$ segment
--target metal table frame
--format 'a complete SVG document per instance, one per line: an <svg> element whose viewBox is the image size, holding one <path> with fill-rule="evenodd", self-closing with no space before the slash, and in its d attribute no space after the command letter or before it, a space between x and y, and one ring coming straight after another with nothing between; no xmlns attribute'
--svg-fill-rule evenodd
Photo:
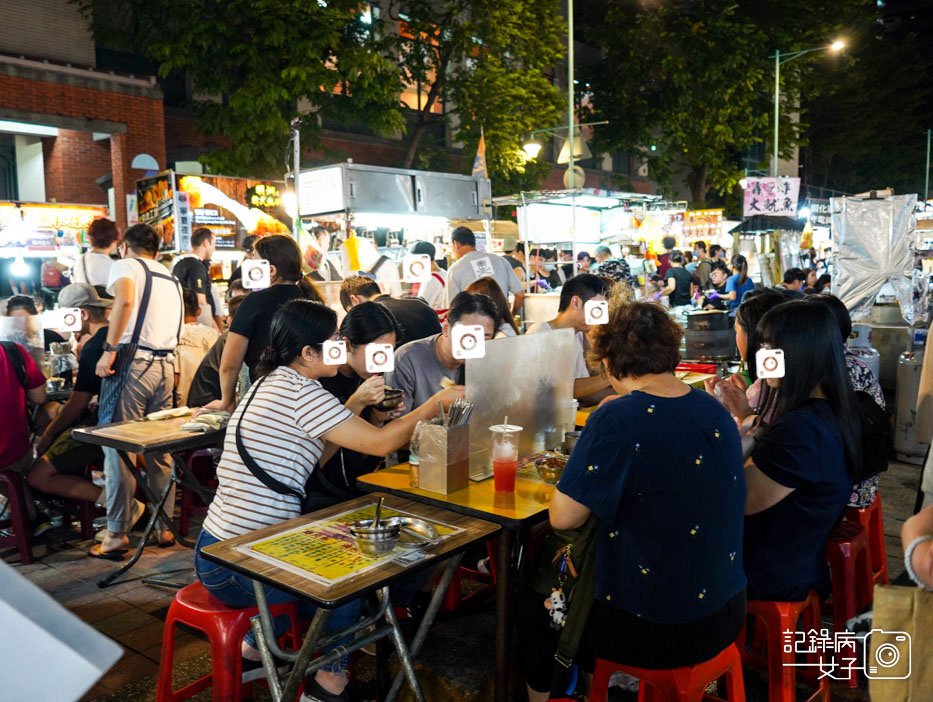
<svg viewBox="0 0 933 702"><path fill-rule="evenodd" d="M165 502L173 485L190 487L208 505L212 496L190 471L182 471L179 476L179 453L193 449L208 448L222 440L224 431L192 432L190 437L149 444L135 443L97 434L94 430L121 424L130 424L144 420L134 420L100 427L87 427L77 428L72 431L72 438L78 441L115 449L121 460L133 473L150 509L151 514L137 546L130 560L97 582L98 588L105 588L113 584L115 580L131 569L140 558L159 519L167 525L177 542L188 548L193 548L193 543L182 537L174 522L164 511ZM130 453L143 455L169 452L173 460L171 477L164 490L158 496L152 491L135 462L130 459ZM184 587L185 583L176 583L160 580L144 579L143 583L179 588Z"/></svg>

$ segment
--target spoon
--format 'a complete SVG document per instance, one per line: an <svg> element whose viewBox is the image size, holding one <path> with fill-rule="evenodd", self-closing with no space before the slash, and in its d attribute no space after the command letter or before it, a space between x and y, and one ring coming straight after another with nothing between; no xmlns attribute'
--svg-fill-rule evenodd
<svg viewBox="0 0 933 702"><path fill-rule="evenodd" d="M376 505L374 521L374 528L380 528L380 518L382 506L384 498L383 497L379 497Z"/></svg>

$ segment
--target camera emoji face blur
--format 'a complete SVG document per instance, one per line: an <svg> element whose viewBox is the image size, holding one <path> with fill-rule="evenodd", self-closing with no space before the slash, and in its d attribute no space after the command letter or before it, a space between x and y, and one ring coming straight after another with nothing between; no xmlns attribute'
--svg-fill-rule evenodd
<svg viewBox="0 0 933 702"><path fill-rule="evenodd" d="M394 347L390 344L368 344L365 348L365 363L367 372L372 374L379 373L386 373L394 370Z"/></svg>
<svg viewBox="0 0 933 702"><path fill-rule="evenodd" d="M472 358L481 358L485 356L485 329L480 325L455 324L451 330L451 340L452 354L455 359L462 360Z"/></svg>
<svg viewBox="0 0 933 702"><path fill-rule="evenodd" d="M899 631L888 631L880 629L872 629L869 634L868 644L864 649L864 669L866 677L870 679L905 679L911 676L911 637L907 632Z"/></svg>
<svg viewBox="0 0 933 702"><path fill-rule="evenodd" d="M584 305L584 309L585 323L590 326L603 325L608 322L609 311L608 302L605 300L588 300Z"/></svg>
<svg viewBox="0 0 933 702"><path fill-rule="evenodd" d="M268 288L271 284L271 273L269 261L262 259L255 260L251 259L243 260L241 267L242 277L242 282L244 289L259 290Z"/></svg>
<svg viewBox="0 0 933 702"><path fill-rule="evenodd" d="M340 340L328 341L323 342L322 355L325 365L342 365L347 363L347 347L346 342Z"/></svg>
<svg viewBox="0 0 933 702"><path fill-rule="evenodd" d="M756 357L757 376L764 379L773 378L783 378L785 375L785 364L784 353L782 349L763 349L757 350Z"/></svg>
<svg viewBox="0 0 933 702"><path fill-rule="evenodd" d="M430 257L426 254L408 254L404 256L402 263L402 280L406 283L425 283L431 278L431 262Z"/></svg>

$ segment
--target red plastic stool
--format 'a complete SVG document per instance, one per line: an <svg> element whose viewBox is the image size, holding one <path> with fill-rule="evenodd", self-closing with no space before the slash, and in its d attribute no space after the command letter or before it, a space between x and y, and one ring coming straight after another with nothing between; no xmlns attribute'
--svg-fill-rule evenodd
<svg viewBox="0 0 933 702"><path fill-rule="evenodd" d="M864 528L868 536L870 557L874 584L889 584L889 575L884 530L881 495L879 491L870 506L866 508L847 507L845 511L845 519L850 522L858 523Z"/></svg>
<svg viewBox="0 0 933 702"><path fill-rule="evenodd" d="M793 645L788 651L785 647L784 632L821 630L820 602L816 593L811 591L806 600L798 602L749 601L748 612L764 630L758 630L754 642L762 644L764 651L743 651L743 660L748 665L766 669L768 674L769 702L796 702L797 668L793 665L796 661ZM825 678L817 680L815 675L807 675L817 687L816 693L807 698L807 702L818 700L829 702L829 681ZM807 654L807 662L815 665L819 663L819 653ZM798 621L802 618L803 625L798 629ZM811 670L819 670L818 665Z"/></svg>
<svg viewBox="0 0 933 702"><path fill-rule="evenodd" d="M21 474L14 470L0 471L0 481L6 485L5 493L8 499L9 517L0 521L0 528L12 528L12 535L0 537L0 548L7 548L14 547L18 550L21 563L25 565L33 563L34 559L32 548L32 531L28 515L28 506L24 482Z"/></svg>
<svg viewBox="0 0 933 702"><path fill-rule="evenodd" d="M618 670L640 679L638 702L700 702L705 699L724 699L705 695L705 690L709 683L723 677L726 681L726 701L731 702L746 702L740 652L736 644L731 644L712 659L696 665L668 670L645 669L622 665L597 658L589 698L590 702L606 702L608 698L608 688L611 675Z"/></svg>
<svg viewBox="0 0 933 702"><path fill-rule="evenodd" d="M464 605L477 597L483 596L493 590L496 582L496 555L498 539L494 538L486 541L486 546L489 563L489 573L483 573L473 568L462 566L458 568L453 577L441 605L441 611L449 613L461 610ZM464 598L462 584L463 578L469 578L486 586Z"/></svg>
<svg viewBox="0 0 933 702"><path fill-rule="evenodd" d="M213 699L217 702L236 702L242 699L243 687L242 680L241 641L250 628L250 618L258 613L257 608L239 609L229 608L211 595L200 583L196 582L180 590L169 608L164 627L156 701L161 702L173 702L190 698L209 686L213 688ZM172 689L174 642L174 629L177 624L183 624L201 631L207 635L211 649L211 673L177 690ZM299 642L298 617L294 604L270 605L272 615L284 614L290 617L293 642Z"/></svg>
<svg viewBox="0 0 933 702"><path fill-rule="evenodd" d="M829 564L832 580L832 602L834 631L844 631L846 621L858 615L859 611L872 603L874 582L867 536L865 531L858 523L843 521L831 532L826 544L826 558Z"/></svg>

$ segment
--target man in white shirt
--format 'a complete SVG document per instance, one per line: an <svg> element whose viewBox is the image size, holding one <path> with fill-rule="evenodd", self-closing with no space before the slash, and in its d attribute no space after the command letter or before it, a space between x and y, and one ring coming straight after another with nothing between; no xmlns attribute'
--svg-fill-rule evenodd
<svg viewBox="0 0 933 702"><path fill-rule="evenodd" d="M182 288L165 267L155 261L159 251L159 236L150 225L137 224L127 230L120 248L124 259L113 264L107 289L114 297L106 343L96 367L97 375L103 378L100 396L99 420L100 424L140 419L151 412L171 408L174 380L173 355L181 332L183 320ZM116 449L104 448L104 466L107 502L107 530L100 544L90 550L91 557L120 560L130 544L127 533L141 516L141 511L132 509L136 482L134 471L123 463ZM172 458L167 454L147 455L147 481L154 494L160 494L171 482ZM163 524L157 533L160 546L168 546L174 542L169 525ZM174 513L174 486L170 488L164 508L167 515Z"/></svg>
<svg viewBox="0 0 933 702"><path fill-rule="evenodd" d="M512 314L521 313L524 296L521 285L510 264L501 256L476 250L475 234L466 227L457 227L451 234L451 248L456 261L449 269L447 280L447 298L449 302L473 282L481 277L493 277L496 281L507 299L511 292L514 296Z"/></svg>
<svg viewBox="0 0 933 702"><path fill-rule="evenodd" d="M591 300L605 300L609 287L606 281L598 276L586 273L582 273L567 281L561 290L558 316L552 320L535 324L528 328L527 335L559 329L568 328L575 330L577 343L575 348L573 397L583 404L594 404L610 393L610 386L606 377L600 374L591 376L586 360L587 347L585 337L590 328L585 319L585 303Z"/></svg>
<svg viewBox="0 0 933 702"><path fill-rule="evenodd" d="M429 255L431 262L431 276L426 282L414 284L413 292L416 296L422 299L435 310L447 310L446 284L447 278L447 272L440 268L436 261L436 247L432 243L425 241L419 241L411 248L411 253Z"/></svg>

